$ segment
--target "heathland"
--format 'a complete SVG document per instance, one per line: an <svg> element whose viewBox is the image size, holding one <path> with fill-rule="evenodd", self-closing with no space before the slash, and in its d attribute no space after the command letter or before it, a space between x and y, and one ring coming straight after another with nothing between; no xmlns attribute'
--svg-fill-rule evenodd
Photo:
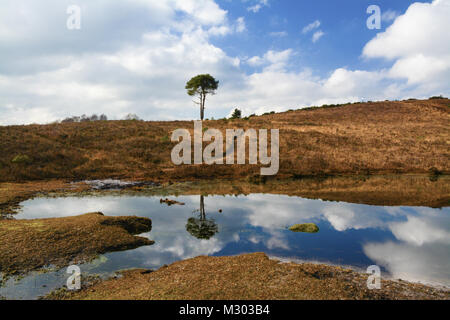
<svg viewBox="0 0 450 320"><path fill-rule="evenodd" d="M374 102L327 106L235 119L207 120L203 122L203 128L227 129L280 129L280 165L279 178L313 176L343 175L408 174L445 174L449 173L450 99L431 99L388 102ZM171 142L171 134L175 129L184 128L193 130L193 123L186 121L161 122L157 121L98 121L78 123L59 123L43 125L9 126L0 127L0 182L11 182L62 179L74 180L115 178L139 180L174 181L204 179L243 179L258 177L260 165L187 165L177 166L172 163L170 153L176 143Z"/></svg>

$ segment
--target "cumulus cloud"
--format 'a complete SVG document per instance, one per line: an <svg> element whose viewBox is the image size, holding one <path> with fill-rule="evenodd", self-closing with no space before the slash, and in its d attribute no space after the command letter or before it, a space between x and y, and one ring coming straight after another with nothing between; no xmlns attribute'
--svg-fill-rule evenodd
<svg viewBox="0 0 450 320"><path fill-rule="evenodd" d="M277 51L269 50L263 57L255 56L247 60L247 63L252 66L257 66L266 65L265 71L279 71L284 70L292 54L292 49L288 49L283 51Z"/></svg>
<svg viewBox="0 0 450 320"><path fill-rule="evenodd" d="M231 37L246 30L245 18L241 17L234 20L213 0L163 0L159 1L127 0L122 1L78 0L82 10L82 29L70 32L66 27L66 7L73 3L69 0L32 2L23 0L3 0L0 18L0 124L45 123L68 116L94 112L107 114L111 118L120 118L131 112L147 120L158 119L194 119L198 111L184 91L185 82L198 73L211 73L221 81L220 94L210 98L206 110L213 116L225 116L233 106L238 106L245 114L278 111L312 105L370 100L399 99L413 97L427 97L437 94L450 95L450 33L444 31L449 29L449 0L412 4L404 14L399 15L386 31L380 33L363 48L362 54L365 59L385 59L392 66L377 70L353 70L344 67L332 70L326 76L318 77L307 66L299 70L290 60L298 53L289 48L268 50L246 60L231 56L212 42L217 37ZM320 38L320 21L316 21L303 29ZM242 64L253 67L253 72L246 72ZM268 5L267 1L247 3Z"/></svg>
<svg viewBox="0 0 450 320"><path fill-rule="evenodd" d="M54 1L44 0L39 3L7 0L3 2L0 17L0 59L7 62L0 65L0 109L3 115L0 124L17 123L47 122L73 114L96 112L121 117L131 111L144 116L151 114L166 119L173 109L183 109L187 102L184 96L184 84L192 75L207 71L215 74L222 80L237 70L239 59L229 57L220 49L210 44L209 38L246 30L244 18L239 18L234 26L228 23L227 12L223 10L212 0L192 1L177 1L169 0L154 2L131 0L125 2L81 1L82 15L82 29L70 32L65 26L67 1L62 1L55 5ZM123 23L123 16L131 18Z"/></svg>
<svg viewBox="0 0 450 320"><path fill-rule="evenodd" d="M450 0L436 0L432 3L413 3L404 14L398 17L392 25L384 32L379 34L364 47L363 56L367 58L381 58L394 61L393 65L389 72L389 77L396 79L406 79L409 85L419 86L417 92L439 92L448 93L450 80L450 34L445 30L450 30Z"/></svg>

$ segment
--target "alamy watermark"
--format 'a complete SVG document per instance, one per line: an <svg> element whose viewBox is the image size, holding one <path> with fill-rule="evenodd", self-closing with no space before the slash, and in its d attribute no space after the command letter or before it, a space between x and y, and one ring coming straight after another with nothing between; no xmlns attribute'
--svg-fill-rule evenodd
<svg viewBox="0 0 450 320"><path fill-rule="evenodd" d="M66 282L67 289L75 291L76 290L80 290L81 288L81 270L79 266L75 265L68 266L67 273L70 274L70 275Z"/></svg>
<svg viewBox="0 0 450 320"><path fill-rule="evenodd" d="M185 129L178 129L173 132L171 138L171 142L180 142L172 149L171 156L172 161L175 165L192 164L192 144L193 146L193 163L210 165L215 164L224 164L231 165L236 163L240 165L246 164L247 153L246 149L248 139L249 150L248 155L249 164L255 165L259 163L263 165L267 165L270 167L263 167L260 171L261 175L276 175L279 170L279 129L270 129L270 156L268 150L268 129L256 129L226 129L226 138L225 151L222 131L215 129L208 129L203 133L202 121L194 121L194 136L193 141L189 130ZM203 142L212 142L203 149Z"/></svg>
<svg viewBox="0 0 450 320"><path fill-rule="evenodd" d="M371 275L367 278L367 288L370 290L378 289L377 290L381 289L381 270L379 266L375 265L372 265L367 268L367 273Z"/></svg>
<svg viewBox="0 0 450 320"><path fill-rule="evenodd" d="M70 16L67 18L66 25L68 30L80 30L81 28L81 8L76 5L72 5L67 8L66 13Z"/></svg>

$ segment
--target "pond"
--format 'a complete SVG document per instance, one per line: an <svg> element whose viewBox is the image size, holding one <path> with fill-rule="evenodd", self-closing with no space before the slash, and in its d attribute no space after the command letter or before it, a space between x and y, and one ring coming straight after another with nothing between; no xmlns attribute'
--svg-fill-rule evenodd
<svg viewBox="0 0 450 320"><path fill-rule="evenodd" d="M80 266L83 274L99 274L105 277L113 275L115 271L131 268L156 269L167 264L201 255L221 256L263 251L270 256L284 260L316 262L347 266L364 271L371 265L381 266L383 277L408 280L450 287L450 208L438 209L402 206L389 207L305 199L300 197L266 194L252 194L245 196L204 196L196 195L169 197L185 204L169 206L160 202L161 197L128 194L95 196L48 198L37 198L23 202L21 211L15 219L30 219L72 216L88 212L102 212L108 216L134 215L151 218L153 226L152 231L143 235L155 241L154 245L121 252L107 253L94 261ZM9 279L0 290L0 296L16 299L33 299L65 284L68 276L63 269L58 271L43 273L33 273L20 280ZM289 226L303 223L315 223L321 230L317 233L295 233L288 230Z"/></svg>

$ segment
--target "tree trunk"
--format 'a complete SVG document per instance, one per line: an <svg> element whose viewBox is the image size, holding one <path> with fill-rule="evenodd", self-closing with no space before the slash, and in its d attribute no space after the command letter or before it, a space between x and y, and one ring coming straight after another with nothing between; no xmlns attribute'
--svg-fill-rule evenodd
<svg viewBox="0 0 450 320"><path fill-rule="evenodd" d="M200 115L202 122L204 119L204 112L205 106L206 94L204 93L202 93L200 97Z"/></svg>
<svg viewBox="0 0 450 320"><path fill-rule="evenodd" d="M200 220L202 221L206 220L206 216L204 202L204 196L200 196Z"/></svg>

